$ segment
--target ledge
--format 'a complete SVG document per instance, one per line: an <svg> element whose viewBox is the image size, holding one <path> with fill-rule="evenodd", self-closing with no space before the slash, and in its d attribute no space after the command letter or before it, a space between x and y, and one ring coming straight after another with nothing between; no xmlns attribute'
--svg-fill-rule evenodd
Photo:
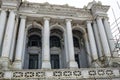
<svg viewBox="0 0 120 80"><path fill-rule="evenodd" d="M120 69L118 68L94 68L96 69L90 68L82 68L80 69L41 69L25 70L12 70L0 71L0 79L57 79L55 80L60 79L103 79L116 78L120 78Z"/></svg>

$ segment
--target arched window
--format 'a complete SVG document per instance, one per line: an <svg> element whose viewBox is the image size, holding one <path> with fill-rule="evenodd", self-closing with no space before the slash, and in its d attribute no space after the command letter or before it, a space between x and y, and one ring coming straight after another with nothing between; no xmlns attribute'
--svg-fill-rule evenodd
<svg viewBox="0 0 120 80"><path fill-rule="evenodd" d="M60 47L60 38L56 36L51 36L50 39L50 47Z"/></svg>
<svg viewBox="0 0 120 80"><path fill-rule="evenodd" d="M28 47L29 46L34 46L41 47L41 37L40 37L37 35L33 35L29 37Z"/></svg>
<svg viewBox="0 0 120 80"><path fill-rule="evenodd" d="M79 42L79 40L75 37L73 37L74 47L80 48L78 47L80 47Z"/></svg>

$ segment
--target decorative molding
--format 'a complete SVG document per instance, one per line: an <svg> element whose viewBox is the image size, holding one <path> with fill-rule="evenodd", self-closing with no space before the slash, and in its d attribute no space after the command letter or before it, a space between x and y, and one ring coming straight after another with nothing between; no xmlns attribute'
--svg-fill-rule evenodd
<svg viewBox="0 0 120 80"><path fill-rule="evenodd" d="M82 69L60 69L58 70L54 69L48 70L50 69L46 70L42 69L26 70L14 70L0 71L0 78L1 80L6 79L39 79L37 78L42 79L54 79L56 80L60 79L58 80L65 79L74 79L72 80L81 79L91 79L89 80L94 79L107 79L111 77L112 79L117 78L120 76L120 70L116 68L88 68L90 69L84 68L85 69L80 68ZM8 76L6 78L6 75L10 75Z"/></svg>
<svg viewBox="0 0 120 80"><path fill-rule="evenodd" d="M7 9L6 8L8 9L17 10L18 7L19 9L19 6L22 1L23 0L2 0L1 8L5 9L3 8Z"/></svg>
<svg viewBox="0 0 120 80"><path fill-rule="evenodd" d="M22 3L22 5L20 7L20 12L23 13L31 13L38 14L49 15L53 16L51 15L62 16L74 17L81 18L82 17L83 18L87 18L92 19L92 14L91 16L90 10L82 8L76 8L68 6L62 5L53 5L49 4L49 5L37 3L24 3L26 2Z"/></svg>
<svg viewBox="0 0 120 80"><path fill-rule="evenodd" d="M98 17L96 16L107 17L107 11L109 10L110 6L105 6L98 4L94 4L91 8L93 15L94 18Z"/></svg>

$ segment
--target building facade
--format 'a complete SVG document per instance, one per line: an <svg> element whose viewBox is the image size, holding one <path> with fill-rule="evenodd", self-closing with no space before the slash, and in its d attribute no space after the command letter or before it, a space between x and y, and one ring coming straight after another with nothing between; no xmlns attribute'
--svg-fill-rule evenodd
<svg viewBox="0 0 120 80"><path fill-rule="evenodd" d="M9 79L12 80L49 80L47 79L54 80L110 80L120 80L120 69L119 71L120 61L119 56L116 50L115 44L110 28L108 21L107 11L109 10L109 6L104 5L100 2L94 2L96 1L91 2L83 8L76 8L71 6L65 5L54 5L47 3L31 3L26 1L22 2L21 0L0 0L0 6L1 4L0 13L0 79L3 80Z"/></svg>

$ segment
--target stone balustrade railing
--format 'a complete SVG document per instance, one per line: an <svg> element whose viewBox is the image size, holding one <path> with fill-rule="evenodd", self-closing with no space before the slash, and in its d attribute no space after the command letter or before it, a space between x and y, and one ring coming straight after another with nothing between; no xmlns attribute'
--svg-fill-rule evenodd
<svg viewBox="0 0 120 80"><path fill-rule="evenodd" d="M51 69L45 70L41 69L25 70L8 70L2 71L1 69L0 74L0 80L7 79L14 79L12 80L17 79L56 79L54 80L61 79L102 79L100 78L104 79L117 78L119 78L120 76L120 69L116 68L94 68L96 69L91 68L87 69L88 68L84 68L80 69L60 69L54 70L56 69Z"/></svg>

